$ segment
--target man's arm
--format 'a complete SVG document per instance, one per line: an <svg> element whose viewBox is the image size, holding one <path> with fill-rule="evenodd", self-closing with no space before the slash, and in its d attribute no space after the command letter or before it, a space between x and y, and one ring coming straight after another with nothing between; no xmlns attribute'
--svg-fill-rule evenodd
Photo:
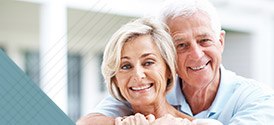
<svg viewBox="0 0 274 125"><path fill-rule="evenodd" d="M76 125L115 125L115 119L113 117L109 117L98 113L91 113L87 115L80 118L76 123Z"/></svg>

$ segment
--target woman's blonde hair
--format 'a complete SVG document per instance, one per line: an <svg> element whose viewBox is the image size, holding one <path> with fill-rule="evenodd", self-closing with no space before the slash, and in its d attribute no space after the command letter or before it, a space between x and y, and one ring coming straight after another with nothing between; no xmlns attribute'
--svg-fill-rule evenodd
<svg viewBox="0 0 274 125"><path fill-rule="evenodd" d="M115 32L111 38L106 46L104 53L102 65L101 69L110 94L117 99L125 102L125 98L121 95L121 93L119 89L113 81L113 78L116 74L119 69L120 66L121 52L124 45L129 39L135 38L139 36L146 35L150 35L153 41L159 49L160 53L166 64L171 73L171 77L167 82L167 91L171 89L174 85L175 84L176 66L176 52L171 36L169 35L169 31L166 25L154 19L150 18L139 18L124 25L117 31Z"/></svg>

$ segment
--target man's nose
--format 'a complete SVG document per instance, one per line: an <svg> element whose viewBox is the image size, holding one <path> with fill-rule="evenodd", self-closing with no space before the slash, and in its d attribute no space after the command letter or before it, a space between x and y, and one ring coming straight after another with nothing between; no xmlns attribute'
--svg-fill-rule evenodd
<svg viewBox="0 0 274 125"><path fill-rule="evenodd" d="M204 56L204 53L202 48L197 44L196 45L192 45L190 51L190 56L189 54L190 58L195 59L199 59Z"/></svg>

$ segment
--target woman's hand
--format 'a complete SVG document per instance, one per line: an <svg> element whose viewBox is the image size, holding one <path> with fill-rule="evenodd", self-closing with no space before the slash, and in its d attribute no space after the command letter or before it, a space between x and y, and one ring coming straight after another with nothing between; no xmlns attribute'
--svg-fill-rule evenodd
<svg viewBox="0 0 274 125"><path fill-rule="evenodd" d="M166 115L163 116L163 117L156 119L153 123L152 121L151 125L171 125L169 124L176 125L192 125L192 122L189 120L185 118L185 119L180 118L172 116L173 115L168 114Z"/></svg>
<svg viewBox="0 0 274 125"><path fill-rule="evenodd" d="M147 120L145 116L139 113L137 113L134 115L121 118L123 117L117 117L115 120L115 125L149 125L149 120ZM151 119L151 116L148 116L148 119Z"/></svg>
<svg viewBox="0 0 274 125"><path fill-rule="evenodd" d="M131 116L123 117L117 117L115 120L115 125L170 125L168 124L177 125L223 125L222 123L214 119L196 119L191 122L191 121L185 118L184 119L182 118L175 117L169 114L165 115L162 117L155 120L155 116L153 115L151 115L145 116L139 113L136 114Z"/></svg>
<svg viewBox="0 0 274 125"><path fill-rule="evenodd" d="M213 119L196 119L192 121L193 125L224 125L222 123L217 120Z"/></svg>

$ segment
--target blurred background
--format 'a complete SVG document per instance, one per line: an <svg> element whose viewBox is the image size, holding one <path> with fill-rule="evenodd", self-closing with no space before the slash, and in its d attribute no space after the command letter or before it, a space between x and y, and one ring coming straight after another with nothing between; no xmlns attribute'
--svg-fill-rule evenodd
<svg viewBox="0 0 274 125"><path fill-rule="evenodd" d="M24 0L20 1L8 0L0 0L0 48L30 77L74 122L80 117L92 112L96 105L108 94L101 74L100 69L104 47L111 35L123 24L135 18L150 15L155 13L159 7L161 0ZM218 10L221 17L223 28L226 32L225 50L223 56L223 63L225 67L243 76L255 79L274 88L274 0L211 0Z"/></svg>

